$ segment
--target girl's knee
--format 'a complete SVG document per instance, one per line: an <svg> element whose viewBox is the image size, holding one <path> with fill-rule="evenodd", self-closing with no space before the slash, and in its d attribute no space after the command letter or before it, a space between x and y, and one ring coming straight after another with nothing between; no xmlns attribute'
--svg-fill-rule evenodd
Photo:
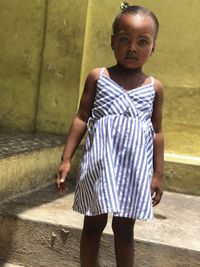
<svg viewBox="0 0 200 267"><path fill-rule="evenodd" d="M95 233L99 233L101 234L106 226L107 222L107 214L102 214L104 215L90 216L85 216L83 230L83 232L90 234Z"/></svg>
<svg viewBox="0 0 200 267"><path fill-rule="evenodd" d="M113 217L112 225L112 229L115 236L120 237L124 239L134 238L133 237L133 233L135 220L127 218L117 217Z"/></svg>

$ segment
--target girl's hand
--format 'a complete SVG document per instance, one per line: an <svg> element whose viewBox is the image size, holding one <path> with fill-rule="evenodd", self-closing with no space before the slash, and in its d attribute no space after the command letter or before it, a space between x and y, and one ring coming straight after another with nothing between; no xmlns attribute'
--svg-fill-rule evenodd
<svg viewBox="0 0 200 267"><path fill-rule="evenodd" d="M151 190L152 200L153 207L157 205L161 200L163 192L163 187L162 178L157 178L159 177L154 176L152 180L151 186Z"/></svg>
<svg viewBox="0 0 200 267"><path fill-rule="evenodd" d="M66 179L70 171L71 167L71 163L68 161L66 162L62 162L58 170L56 177L56 185L58 192L65 192L67 191L66 184Z"/></svg>

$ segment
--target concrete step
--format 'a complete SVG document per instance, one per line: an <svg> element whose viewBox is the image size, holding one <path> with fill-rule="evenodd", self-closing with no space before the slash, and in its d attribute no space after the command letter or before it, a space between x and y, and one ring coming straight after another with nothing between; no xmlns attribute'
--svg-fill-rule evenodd
<svg viewBox="0 0 200 267"><path fill-rule="evenodd" d="M83 220L83 216L77 213L73 212L71 208L73 200L73 186L69 183L69 189L67 194L58 194L55 189L55 185L50 185L39 190L5 202L0 204L0 258L8 262L14 262L29 267L79 267L79 246L81 231ZM136 267L195 267L200 266L200 226L199 222L200 214L199 209L200 201L200 197L174 193L164 192L162 202L155 209L155 220L145 222L137 221L135 229L135 237ZM108 224L102 237L99 258L99 267L116 267L113 246L113 236L111 228L111 215Z"/></svg>
<svg viewBox="0 0 200 267"><path fill-rule="evenodd" d="M62 151L65 138L64 136L45 134L39 133L35 134L21 133L0 133L0 179L1 183L0 190L0 201L1 201L9 197L22 192L25 192L49 182L52 182L52 178L55 174Z"/></svg>
<svg viewBox="0 0 200 267"><path fill-rule="evenodd" d="M164 173L165 175L164 180L164 184L165 190L176 192L189 194L196 195L200 195L200 157L195 156L185 155L170 153L165 153L165 169Z"/></svg>

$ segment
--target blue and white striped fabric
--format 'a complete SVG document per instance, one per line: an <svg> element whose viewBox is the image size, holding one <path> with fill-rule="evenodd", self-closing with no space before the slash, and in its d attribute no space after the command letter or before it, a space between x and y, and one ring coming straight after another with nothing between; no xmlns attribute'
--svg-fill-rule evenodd
<svg viewBox="0 0 200 267"><path fill-rule="evenodd" d="M97 85L97 90L91 118L88 123L88 131L82 160L80 168L80 174L78 178L75 194L73 209L82 214L89 216L113 212L115 216L146 220L153 218L153 213L150 186L152 175L153 145L154 130L153 129L151 119L155 94L154 85L154 80L152 77L150 83L139 87L127 92L110 78L104 74L104 69L101 69L101 73Z"/></svg>

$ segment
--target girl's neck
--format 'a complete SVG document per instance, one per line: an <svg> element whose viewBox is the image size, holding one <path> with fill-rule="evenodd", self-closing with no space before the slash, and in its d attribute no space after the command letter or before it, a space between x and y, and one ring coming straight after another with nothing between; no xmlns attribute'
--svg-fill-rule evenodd
<svg viewBox="0 0 200 267"><path fill-rule="evenodd" d="M118 64L116 65L111 67L107 69L109 74L109 77L126 90L128 90L139 87L144 81L145 77L145 75L142 71L142 68L134 69L128 69Z"/></svg>
<svg viewBox="0 0 200 267"><path fill-rule="evenodd" d="M136 75L141 73L142 72L142 68L132 69L127 68L119 64L116 64L113 68L115 71L123 75L131 75L129 74L134 75L134 74Z"/></svg>

